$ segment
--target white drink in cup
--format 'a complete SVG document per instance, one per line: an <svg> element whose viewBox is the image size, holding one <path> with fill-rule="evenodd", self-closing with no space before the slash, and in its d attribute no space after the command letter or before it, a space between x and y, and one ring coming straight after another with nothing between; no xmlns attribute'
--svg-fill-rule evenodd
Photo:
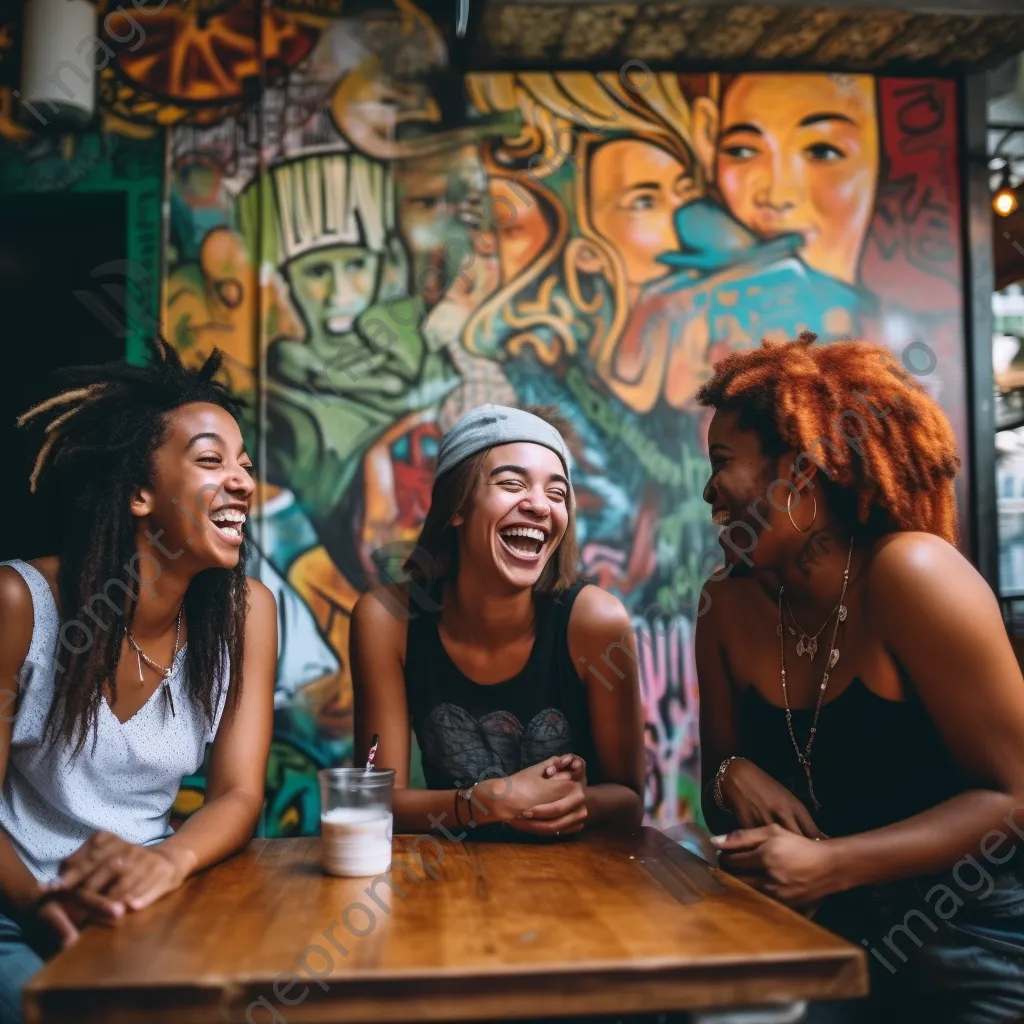
<svg viewBox="0 0 1024 1024"><path fill-rule="evenodd" d="M393 819L391 813L385 814L371 808L336 808L321 814L322 864L326 873L346 877L360 877L380 874L386 871L391 861Z"/></svg>
<svg viewBox="0 0 1024 1024"><path fill-rule="evenodd" d="M392 803L394 769L366 771L362 768L324 769L318 773L321 793L321 857L323 870L329 874L345 877L364 877L384 873L391 863L393 826Z"/></svg>

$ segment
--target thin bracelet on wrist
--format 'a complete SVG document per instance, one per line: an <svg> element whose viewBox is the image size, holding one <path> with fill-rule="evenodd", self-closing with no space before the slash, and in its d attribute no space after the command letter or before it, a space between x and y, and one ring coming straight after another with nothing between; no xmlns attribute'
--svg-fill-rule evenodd
<svg viewBox="0 0 1024 1024"><path fill-rule="evenodd" d="M725 805L721 788L721 783L725 774L732 762L738 759L745 759L738 755L733 755L723 760L717 770L712 789L712 793L715 804L722 813L732 815L732 811Z"/></svg>
<svg viewBox="0 0 1024 1024"><path fill-rule="evenodd" d="M468 815L468 823L470 827L475 827L478 823L476 819L472 802L476 789L480 783L476 781L468 789L466 795L466 800Z"/></svg>
<svg viewBox="0 0 1024 1024"><path fill-rule="evenodd" d="M468 819L464 824L460 819L456 810L456 817L460 825L466 824L469 827L475 827L478 823L475 818L471 801L475 790L480 782L475 782L470 785L459 789L456 794L456 807L460 799L465 802L468 814Z"/></svg>

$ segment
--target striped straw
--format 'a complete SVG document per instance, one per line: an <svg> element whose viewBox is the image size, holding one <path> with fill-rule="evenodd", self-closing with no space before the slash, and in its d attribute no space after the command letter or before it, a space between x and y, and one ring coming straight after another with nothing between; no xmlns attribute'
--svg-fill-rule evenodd
<svg viewBox="0 0 1024 1024"><path fill-rule="evenodd" d="M372 771L375 757L379 741L379 734L374 734L366 763L365 771L368 773Z"/></svg>

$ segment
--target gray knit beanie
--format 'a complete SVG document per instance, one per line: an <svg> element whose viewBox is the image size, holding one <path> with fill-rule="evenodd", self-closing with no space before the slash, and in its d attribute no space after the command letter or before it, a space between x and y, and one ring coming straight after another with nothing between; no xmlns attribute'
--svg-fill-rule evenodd
<svg viewBox="0 0 1024 1024"><path fill-rule="evenodd" d="M560 433L546 421L527 411L511 407L492 404L485 404L470 410L453 425L441 440L434 478L439 477L472 455L495 446L518 442L530 442L545 446L559 455L568 480L570 460L569 450Z"/></svg>

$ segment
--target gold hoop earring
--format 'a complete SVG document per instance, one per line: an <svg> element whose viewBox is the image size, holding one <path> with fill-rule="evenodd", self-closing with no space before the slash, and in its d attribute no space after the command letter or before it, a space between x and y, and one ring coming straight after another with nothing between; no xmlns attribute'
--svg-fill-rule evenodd
<svg viewBox="0 0 1024 1024"><path fill-rule="evenodd" d="M812 495L814 506L811 523L804 529L800 529L795 522L792 515L791 506L794 492L790 490L787 502L787 512L791 523L794 529L799 533L803 534L809 532L813 526L816 519L817 509L816 500L816 496Z"/></svg>

